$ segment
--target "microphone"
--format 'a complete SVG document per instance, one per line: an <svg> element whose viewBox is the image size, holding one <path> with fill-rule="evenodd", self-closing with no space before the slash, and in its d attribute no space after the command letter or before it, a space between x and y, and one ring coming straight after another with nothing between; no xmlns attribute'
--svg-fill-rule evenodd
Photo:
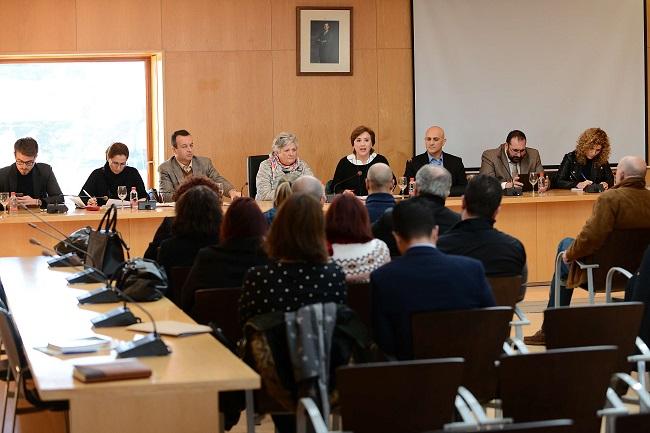
<svg viewBox="0 0 650 433"><path fill-rule="evenodd" d="M332 187L332 190L335 194L336 192L336 188L342 184L357 177L360 179L363 174L364 173L360 170L358 170L355 174L338 182Z"/></svg>
<svg viewBox="0 0 650 433"><path fill-rule="evenodd" d="M247 182L245 182L240 189L240 191L239 189L241 195L243 196L243 193L244 189L250 184Z"/></svg>
<svg viewBox="0 0 650 433"><path fill-rule="evenodd" d="M49 257L53 258L47 261L49 267L63 267L80 266L84 264L79 257L74 253L68 253L64 255L59 255L55 250L44 245L40 242L34 238L30 238L29 241L30 244L38 246L44 248L42 254Z"/></svg>

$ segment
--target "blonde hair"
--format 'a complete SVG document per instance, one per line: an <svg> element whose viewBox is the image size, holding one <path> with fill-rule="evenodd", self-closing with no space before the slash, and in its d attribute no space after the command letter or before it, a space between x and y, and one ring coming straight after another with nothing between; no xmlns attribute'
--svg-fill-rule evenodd
<svg viewBox="0 0 650 433"><path fill-rule="evenodd" d="M273 203L273 207L277 209L292 193L292 189L291 182L284 180L279 183L275 191Z"/></svg>
<svg viewBox="0 0 650 433"><path fill-rule="evenodd" d="M601 146L601 151L593 160L594 166L601 166L607 164L610 153L610 144L609 139L605 131L599 128L589 128L582 133L577 140L576 150L576 158L579 164L586 164L586 153L591 149L597 146Z"/></svg>

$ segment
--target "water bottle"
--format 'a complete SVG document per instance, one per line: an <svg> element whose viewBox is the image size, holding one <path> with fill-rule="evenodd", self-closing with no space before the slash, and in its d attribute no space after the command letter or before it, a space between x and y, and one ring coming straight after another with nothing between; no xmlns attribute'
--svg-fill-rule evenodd
<svg viewBox="0 0 650 433"><path fill-rule="evenodd" d="M17 199L16 194L15 192L11 192L9 202L9 213L13 213L18 211L18 203Z"/></svg>
<svg viewBox="0 0 650 433"><path fill-rule="evenodd" d="M138 206L138 196L137 192L136 187L132 187L129 195L130 197L130 201L131 209L133 210L137 210Z"/></svg>
<svg viewBox="0 0 650 433"><path fill-rule="evenodd" d="M409 196L413 197L415 194L415 180L412 176L409 180Z"/></svg>

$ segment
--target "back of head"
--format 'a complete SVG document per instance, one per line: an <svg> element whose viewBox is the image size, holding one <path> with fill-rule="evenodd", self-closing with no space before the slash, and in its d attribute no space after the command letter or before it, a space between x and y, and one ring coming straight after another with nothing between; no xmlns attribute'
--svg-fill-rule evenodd
<svg viewBox="0 0 650 433"><path fill-rule="evenodd" d="M171 137L171 143L174 148L178 147L177 146L176 138L179 136L188 136L192 135L186 130L182 129L174 132L173 133Z"/></svg>
<svg viewBox="0 0 650 433"><path fill-rule="evenodd" d="M221 198L219 195L219 190L217 184L206 176L191 175L184 178L174 193L172 197L173 201L177 201L185 192L192 188L196 186L202 185L207 187L216 193L219 197L220 205L221 203Z"/></svg>
<svg viewBox="0 0 650 433"><path fill-rule="evenodd" d="M481 217L489 219L493 219L496 212L500 205L502 197L502 189L498 180L494 176L481 175L477 175L469 181L464 194L464 200L467 213L473 217Z"/></svg>
<svg viewBox="0 0 650 433"><path fill-rule="evenodd" d="M16 141L14 145L14 151L30 157L36 157L38 153L38 144L36 140L30 137L24 137L26 138L21 138Z"/></svg>
<svg viewBox="0 0 650 433"><path fill-rule="evenodd" d="M434 195L443 198L447 198L449 195L452 182L451 174L443 167L429 165L425 165L416 172L416 187L418 195L425 193Z"/></svg>
<svg viewBox="0 0 650 433"><path fill-rule="evenodd" d="M276 260L298 261L316 263L327 263L328 255L326 247L324 218L321 203L310 195L299 193L293 193L283 204L279 209L274 219L266 239L266 249L269 256Z"/></svg>
<svg viewBox="0 0 650 433"><path fill-rule="evenodd" d="M222 216L221 204L218 194L206 186L202 185L198 185L191 188L181 195L177 201L175 206L176 214L172 228L174 235L199 239L207 237L210 238L217 238L219 233Z"/></svg>
<svg viewBox="0 0 650 433"><path fill-rule="evenodd" d="M364 243L369 242L373 238L367 209L359 199L352 194L345 193L338 195L334 198L327 211L326 218L326 234L327 240L331 243L347 244L354 243Z"/></svg>
<svg viewBox="0 0 650 433"><path fill-rule="evenodd" d="M636 178L641 178L645 179L647 168L645 160L643 158L636 156L625 156L619 162L617 170L622 172L625 179L633 177Z"/></svg>
<svg viewBox="0 0 650 433"><path fill-rule="evenodd" d="M280 182L276 188L273 203L273 208L278 208L292 193L292 187L289 181L284 180Z"/></svg>
<svg viewBox="0 0 650 433"><path fill-rule="evenodd" d="M115 142L108 147L106 154L107 159L112 158L118 155L124 155L128 160L129 154L129 150L127 146L123 143L119 142Z"/></svg>
<svg viewBox="0 0 650 433"><path fill-rule="evenodd" d="M367 175L368 184L370 192L388 192L392 191L393 183L392 185L393 175L392 171L388 165L383 163L375 163L369 169Z"/></svg>
<svg viewBox="0 0 650 433"><path fill-rule="evenodd" d="M316 178L312 176L305 175L301 176L293 182L292 188L293 194L306 194L311 196L319 201L324 197L324 191L323 186L320 181Z"/></svg>
<svg viewBox="0 0 650 433"><path fill-rule="evenodd" d="M221 225L221 230L220 241L224 243L232 239L236 239L256 237L261 238L267 233L268 227L265 217L254 199L247 197L241 197L235 199L228 208Z"/></svg>
<svg viewBox="0 0 650 433"><path fill-rule="evenodd" d="M406 200L397 204L393 209L392 218L393 216L393 229L399 236L408 241L419 237L430 236L436 225L435 217L430 207L420 200Z"/></svg>

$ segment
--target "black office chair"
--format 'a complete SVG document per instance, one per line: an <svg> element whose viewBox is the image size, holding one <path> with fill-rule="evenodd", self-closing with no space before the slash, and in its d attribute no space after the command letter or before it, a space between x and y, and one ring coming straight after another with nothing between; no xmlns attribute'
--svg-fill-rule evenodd
<svg viewBox="0 0 650 433"><path fill-rule="evenodd" d="M257 190L256 187L256 178L260 165L264 160L268 159L268 155L253 155L247 157L247 174L249 194L250 198L255 198Z"/></svg>

